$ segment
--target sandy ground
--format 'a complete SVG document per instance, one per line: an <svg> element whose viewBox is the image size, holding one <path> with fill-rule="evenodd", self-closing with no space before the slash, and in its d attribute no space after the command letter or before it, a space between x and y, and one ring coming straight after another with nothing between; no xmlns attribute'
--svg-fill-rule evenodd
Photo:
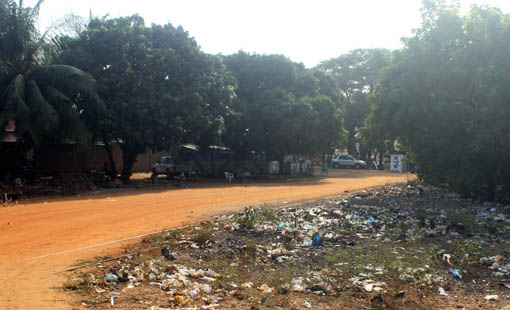
<svg viewBox="0 0 510 310"><path fill-rule="evenodd" d="M70 298L60 288L67 275L61 271L100 255L117 255L127 243L139 241L138 236L174 227L201 222L214 215L233 211L252 205L259 205L263 203L294 202L341 194L374 186L405 181L414 176L367 170L330 170L329 177L290 181L275 181L253 182L247 184L203 183L192 183L190 188L178 189L169 185L156 185L141 189L116 189L102 190L84 195L50 200L24 201L22 205L0 208L0 274L2 278L0 285L0 309L71 309Z"/></svg>

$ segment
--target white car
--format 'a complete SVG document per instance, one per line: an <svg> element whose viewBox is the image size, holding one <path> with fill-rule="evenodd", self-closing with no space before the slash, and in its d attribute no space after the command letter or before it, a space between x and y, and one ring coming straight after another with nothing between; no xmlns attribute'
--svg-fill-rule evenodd
<svg viewBox="0 0 510 310"><path fill-rule="evenodd" d="M343 167L360 169L363 168L367 168L367 165L365 161L360 160L356 159L350 155L336 155L336 156L332 158L332 167L335 168L341 168Z"/></svg>

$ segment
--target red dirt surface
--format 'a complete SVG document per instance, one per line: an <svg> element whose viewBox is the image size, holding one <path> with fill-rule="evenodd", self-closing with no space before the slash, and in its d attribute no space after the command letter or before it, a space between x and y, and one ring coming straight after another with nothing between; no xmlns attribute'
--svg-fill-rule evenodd
<svg viewBox="0 0 510 310"><path fill-rule="evenodd" d="M295 202L342 194L346 191L354 191L385 184L407 181L415 176L377 171L357 170L330 170L330 176L322 178L313 178L294 181L264 181L245 184L227 184L220 182L204 183L192 183L190 188L178 189L170 185L155 185L140 189L109 189L72 197L22 202L17 206L0 208L0 274L2 278L0 285L0 309L70 309L71 296L65 294L60 288L66 277L66 273L58 272L100 255L117 255L127 243L139 241L135 238L123 241L119 240L160 231L169 228L197 223L216 215L241 209L247 206L281 202Z"/></svg>

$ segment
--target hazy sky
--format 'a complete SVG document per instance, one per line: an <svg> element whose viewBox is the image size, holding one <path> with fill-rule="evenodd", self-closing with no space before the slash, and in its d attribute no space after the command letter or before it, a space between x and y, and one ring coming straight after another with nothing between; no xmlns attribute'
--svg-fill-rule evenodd
<svg viewBox="0 0 510 310"><path fill-rule="evenodd" d="M131 15L137 13L143 17L147 24L154 23L162 24L170 22L175 26L182 25L206 52L215 54L220 53L227 55L241 50L265 54L277 53L286 55L294 61L303 63L308 67L312 67L324 60L338 56L355 48L366 48L381 47L393 49L401 47L399 38L409 35L411 30L420 25L420 12L421 0L249 0L135 0L45 0L40 13L40 26L44 29L52 22L71 12L88 18L90 9L95 17L107 14L112 17ZM487 4L501 8L505 12L510 12L510 0L461 0L464 12L472 3ZM27 5L34 4L36 0L26 0Z"/></svg>

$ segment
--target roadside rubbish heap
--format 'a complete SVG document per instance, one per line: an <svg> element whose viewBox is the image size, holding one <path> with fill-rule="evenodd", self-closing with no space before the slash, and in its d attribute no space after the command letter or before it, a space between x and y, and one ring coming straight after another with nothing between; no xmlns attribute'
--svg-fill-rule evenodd
<svg viewBox="0 0 510 310"><path fill-rule="evenodd" d="M257 309L262 307L280 309L334 309L338 306L364 305L376 309L399 305L422 309L451 304L460 309L474 305L494 310L510 301L510 206L466 200L434 187L413 184L382 187L331 198L290 205L284 202L279 205L245 209L234 214L219 216L209 222L147 238L139 249L130 249L133 253L108 262L99 263L87 271L75 275L65 287L87 293L81 306L99 309L118 305L134 309L232 309L236 308Z"/></svg>

